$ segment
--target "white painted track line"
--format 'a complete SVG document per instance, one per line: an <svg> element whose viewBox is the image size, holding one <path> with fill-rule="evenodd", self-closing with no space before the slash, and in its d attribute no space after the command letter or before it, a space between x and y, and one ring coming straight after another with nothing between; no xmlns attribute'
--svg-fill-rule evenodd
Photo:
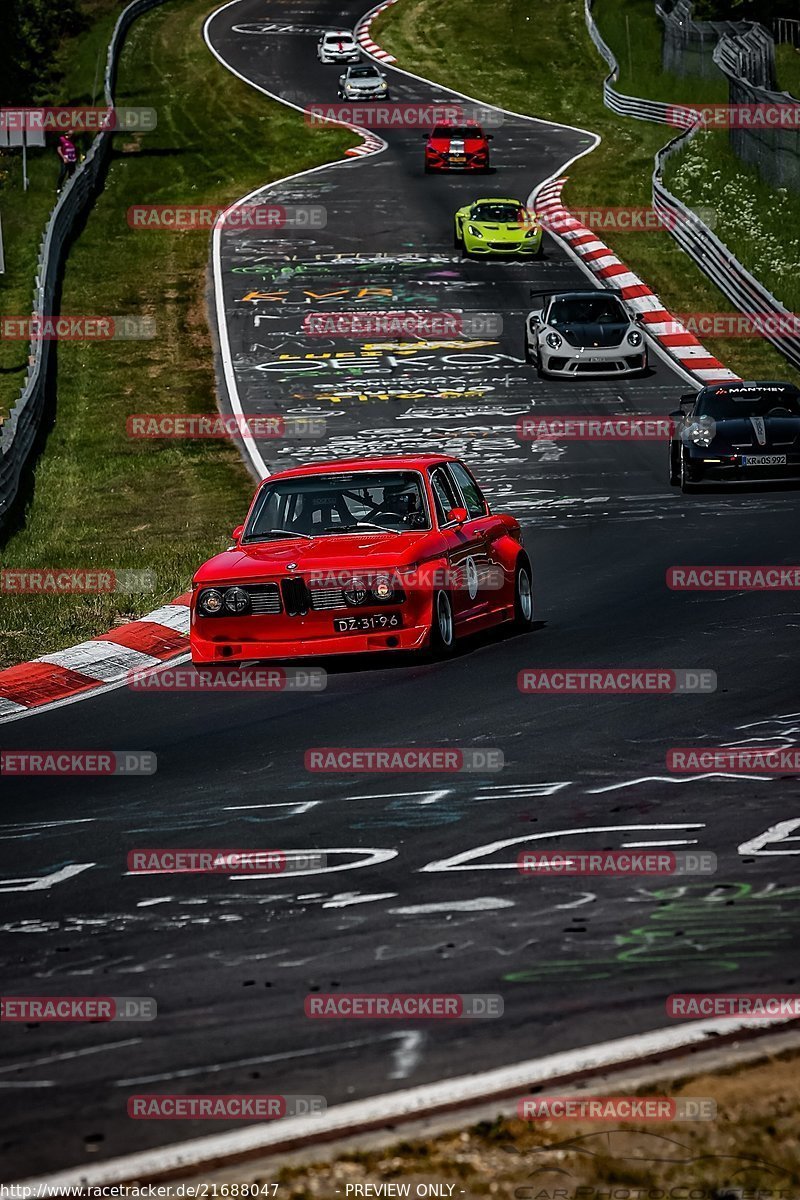
<svg viewBox="0 0 800 1200"><path fill-rule="evenodd" d="M18 1186L34 1186L46 1183L49 1187L106 1186L132 1181L151 1182L219 1166L267 1152L301 1147L380 1127L515 1094L523 1095L534 1088L596 1074L604 1069L638 1064L650 1058L708 1045L721 1038L732 1042L746 1030L773 1030L796 1023L782 1019L713 1019L678 1024L646 1033L584 1047L473 1074L334 1106L321 1116L291 1118L204 1137L42 1177L18 1181Z"/></svg>

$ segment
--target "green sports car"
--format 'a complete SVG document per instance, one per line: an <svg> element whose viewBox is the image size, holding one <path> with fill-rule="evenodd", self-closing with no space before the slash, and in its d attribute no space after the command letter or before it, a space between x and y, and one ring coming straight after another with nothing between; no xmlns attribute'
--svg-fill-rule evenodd
<svg viewBox="0 0 800 1200"><path fill-rule="evenodd" d="M455 245L465 255L533 256L542 257L542 228L537 216L519 200L508 198L482 198L458 210L455 215Z"/></svg>

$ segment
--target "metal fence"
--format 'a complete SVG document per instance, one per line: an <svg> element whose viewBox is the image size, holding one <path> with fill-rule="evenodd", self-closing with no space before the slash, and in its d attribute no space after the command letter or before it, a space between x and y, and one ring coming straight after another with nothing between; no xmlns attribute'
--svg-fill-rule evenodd
<svg viewBox="0 0 800 1200"><path fill-rule="evenodd" d="M663 182L663 167L670 157L684 149L688 141L704 127L693 119L692 110L686 109L685 127L656 155L652 183L653 209L661 215L666 228L685 251L741 312L767 318L764 336L795 366L800 368L800 348L795 338L781 332L781 328L790 331L793 327L792 315L736 258L732 253L693 212L668 190ZM613 111L625 115L677 125L675 109L682 107L619 95L610 85L618 78L618 64L611 50L603 40L592 17L592 0L585 0L585 20L591 39L611 70L603 85L604 104ZM721 44L731 35L727 34L717 43Z"/></svg>
<svg viewBox="0 0 800 1200"><path fill-rule="evenodd" d="M104 131L96 136L83 162L65 186L48 220L41 243L35 282L32 315L40 319L57 311L61 273L67 246L78 221L86 212L101 186L112 146L112 132ZM19 493L21 479L42 431L47 410L54 366L54 342L35 338L31 343L26 381L5 422L0 427L0 529L6 523L10 509ZM104 80L104 98L107 106L113 106L119 56L129 27L137 17L166 0L133 0L118 17L108 49Z"/></svg>
<svg viewBox="0 0 800 1200"><path fill-rule="evenodd" d="M800 48L800 20L785 18L777 18L772 21L771 30L776 43L792 44L795 48Z"/></svg>
<svg viewBox="0 0 800 1200"><path fill-rule="evenodd" d="M798 100L787 93L775 91L774 42L770 32L756 24L745 32L725 38L720 42L714 54L715 60L728 80L730 106L748 106L751 113L758 111L765 117L765 123L738 124L730 129L730 144L733 151L742 161L755 167L763 179L774 187L785 187L800 192L800 124L791 118L791 112L799 113ZM787 117L787 125L779 123L784 112Z"/></svg>
<svg viewBox="0 0 800 1200"><path fill-rule="evenodd" d="M662 68L665 72L684 77L699 77L707 79L720 79L720 73L713 56L716 47L722 37L738 30L744 23L728 22L697 21L693 19L691 0L665 0L664 4L655 3L655 11L663 25L662 48Z"/></svg>

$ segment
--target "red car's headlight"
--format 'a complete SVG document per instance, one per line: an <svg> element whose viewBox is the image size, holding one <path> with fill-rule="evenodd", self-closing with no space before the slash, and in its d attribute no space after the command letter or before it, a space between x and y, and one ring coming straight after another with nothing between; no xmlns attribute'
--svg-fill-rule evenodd
<svg viewBox="0 0 800 1200"><path fill-rule="evenodd" d="M345 601L350 605L355 606L363 604L367 598L368 594L368 590L364 581L358 578L354 578L350 583L343 588L343 593Z"/></svg>
<svg viewBox="0 0 800 1200"><path fill-rule="evenodd" d="M374 576L360 577L355 577L348 583L343 586L342 591L346 603L352 606L376 603L385 604L402 602L405 598L405 593L397 580L388 573L382 573Z"/></svg>
<svg viewBox="0 0 800 1200"><path fill-rule="evenodd" d="M391 601L395 596L395 588L392 580L387 576L378 576L371 585L370 590L371 595L377 600L383 602Z"/></svg>
<svg viewBox="0 0 800 1200"><path fill-rule="evenodd" d="M201 616L212 617L219 615L243 615L251 611L251 602L248 594L242 587L232 586L225 588L206 588L200 591L197 602L197 610Z"/></svg>
<svg viewBox="0 0 800 1200"><path fill-rule="evenodd" d="M206 589L200 592L198 599L197 606L202 615L213 616L219 614L223 608L223 597L221 592L217 589Z"/></svg>

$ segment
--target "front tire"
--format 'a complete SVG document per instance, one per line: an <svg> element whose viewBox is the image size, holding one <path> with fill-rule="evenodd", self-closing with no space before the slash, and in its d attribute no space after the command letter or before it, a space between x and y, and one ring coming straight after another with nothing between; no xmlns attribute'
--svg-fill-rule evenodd
<svg viewBox="0 0 800 1200"><path fill-rule="evenodd" d="M532 572L530 562L526 556L522 555L518 560L515 573L513 626L520 631L527 631L531 629L534 623L534 605L532 585Z"/></svg>
<svg viewBox="0 0 800 1200"><path fill-rule="evenodd" d="M458 223L456 223L454 227L454 249L463 249L463 239L460 233Z"/></svg>
<svg viewBox="0 0 800 1200"><path fill-rule="evenodd" d="M435 658L442 658L450 656L454 652L456 643L455 630L455 620L450 595L445 590L438 590L433 597L430 643L430 651Z"/></svg>
<svg viewBox="0 0 800 1200"><path fill-rule="evenodd" d="M675 446L671 443L669 451L669 480L670 486L676 487L680 485L681 480L680 475L680 468L677 456L680 454L680 449L677 447L677 455Z"/></svg>
<svg viewBox="0 0 800 1200"><path fill-rule="evenodd" d="M682 449L680 457L680 475L679 479L681 492L685 494L697 491L701 485L699 480L692 477L688 468L686 451Z"/></svg>

